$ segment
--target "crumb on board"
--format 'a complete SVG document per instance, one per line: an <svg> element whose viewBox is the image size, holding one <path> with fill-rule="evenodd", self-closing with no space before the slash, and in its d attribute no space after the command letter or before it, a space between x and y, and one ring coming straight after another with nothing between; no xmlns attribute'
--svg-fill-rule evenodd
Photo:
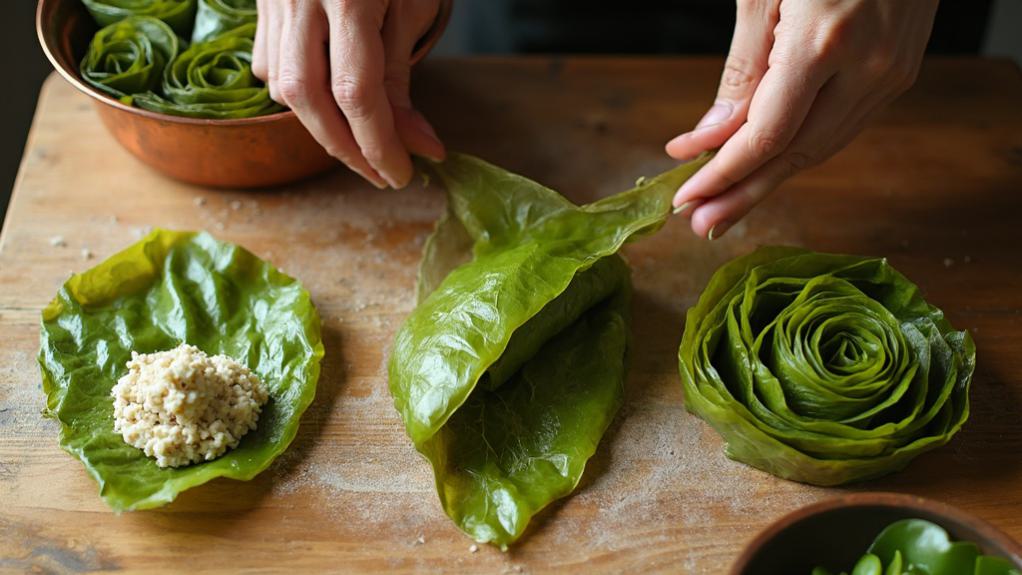
<svg viewBox="0 0 1022 575"><path fill-rule="evenodd" d="M67 243L64 237L60 235L56 235L49 238L49 244L54 247L66 247Z"/></svg>
<svg viewBox="0 0 1022 575"><path fill-rule="evenodd" d="M229 205L231 209L232 210L237 211L241 209L242 205L242 203L238 200L232 200Z"/></svg>
<svg viewBox="0 0 1022 575"><path fill-rule="evenodd" d="M416 546L417 545L422 545L426 543L426 542L425 538L423 534L420 534L415 541Z"/></svg>
<svg viewBox="0 0 1022 575"><path fill-rule="evenodd" d="M89 260L93 258L93 252L87 248L82 248L81 251L81 256L83 260Z"/></svg>
<svg viewBox="0 0 1022 575"><path fill-rule="evenodd" d="M200 196L199 197L195 197L193 200L194 205L198 207L202 207L206 205L208 200L204 197Z"/></svg>
<svg viewBox="0 0 1022 575"><path fill-rule="evenodd" d="M943 264L945 268L949 268L954 265L954 261L953 259L949 257L945 257L943 260Z"/></svg>
<svg viewBox="0 0 1022 575"><path fill-rule="evenodd" d="M469 548L470 553L474 553L478 552L479 548L477 544L472 544Z"/></svg>

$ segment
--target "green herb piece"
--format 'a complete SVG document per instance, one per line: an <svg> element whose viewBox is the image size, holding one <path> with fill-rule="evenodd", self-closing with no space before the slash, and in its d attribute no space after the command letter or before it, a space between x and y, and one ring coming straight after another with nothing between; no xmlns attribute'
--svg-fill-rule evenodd
<svg viewBox="0 0 1022 575"><path fill-rule="evenodd" d="M96 33L80 66L83 79L91 85L108 94L130 104L132 94L149 91L160 85L166 65L178 54L178 38L170 27L161 20L146 16L132 16L107 26Z"/></svg>

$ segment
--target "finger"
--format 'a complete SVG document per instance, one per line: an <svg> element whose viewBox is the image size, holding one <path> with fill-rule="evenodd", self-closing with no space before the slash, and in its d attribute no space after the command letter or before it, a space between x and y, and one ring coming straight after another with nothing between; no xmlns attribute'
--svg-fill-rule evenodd
<svg viewBox="0 0 1022 575"><path fill-rule="evenodd" d="M289 9L277 0L266 0L267 7L266 50L266 81L271 99L279 103L284 104L277 87L277 80L279 64L279 55L281 47L280 40L283 26L288 25L286 15Z"/></svg>
<svg viewBox="0 0 1022 575"><path fill-rule="evenodd" d="M426 118L412 107L409 92L411 66L410 59L415 44L435 17L438 6L434 3L418 3L410 4L405 0L395 0L390 7L390 11L382 30L385 58L384 87L394 115L395 128L400 139L410 153L440 161L445 157L445 148L438 138L435 131ZM425 6L429 10L415 10L420 6Z"/></svg>
<svg viewBox="0 0 1022 575"><path fill-rule="evenodd" d="M693 130L676 137L666 144L666 152L675 159L684 160L693 158L704 151L719 147L742 125L746 118L753 95L768 67L768 59L773 39L773 31L778 19L777 2L773 1L737 2L736 23L729 53L727 57L714 104Z"/></svg>
<svg viewBox="0 0 1022 575"><path fill-rule="evenodd" d="M267 20L268 14L267 0L257 0L257 27L254 40L252 66L253 74L265 82L268 80L267 49L267 32L268 24Z"/></svg>
<svg viewBox="0 0 1022 575"><path fill-rule="evenodd" d="M385 61L381 33L382 21L376 21L375 15L350 4L343 4L349 9L329 11L330 59L332 74L331 85L336 102L344 114L363 155L372 167L394 188L404 187L411 179L413 170L410 158L395 130L393 113L384 88Z"/></svg>
<svg viewBox="0 0 1022 575"><path fill-rule="evenodd" d="M748 120L727 141L713 158L681 187L674 198L674 205L679 205L697 198L712 198L739 182L787 148L804 121L820 89L830 75L829 68L813 65L773 65L764 76L750 104Z"/></svg>
<svg viewBox="0 0 1022 575"><path fill-rule="evenodd" d="M283 30L281 37L282 50L277 82L280 97L296 114L305 127L330 155L336 157L357 173L378 187L383 188L387 184L366 161L354 139L350 129L333 99L330 89L328 65L325 46L327 36L323 15L315 4L308 3L299 8L294 17L292 25Z"/></svg>
<svg viewBox="0 0 1022 575"><path fill-rule="evenodd" d="M877 96L866 79L848 74L835 76L823 86L798 132L785 150L723 193L703 203L692 215L692 228L697 235L714 239L720 237L786 179L808 166L817 164L827 158L835 137L850 140L856 132L852 132L863 119L866 111L877 104Z"/></svg>

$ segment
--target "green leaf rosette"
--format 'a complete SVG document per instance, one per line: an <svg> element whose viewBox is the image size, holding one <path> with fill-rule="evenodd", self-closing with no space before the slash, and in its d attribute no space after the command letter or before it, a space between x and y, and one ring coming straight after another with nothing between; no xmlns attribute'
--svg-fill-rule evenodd
<svg viewBox="0 0 1022 575"><path fill-rule="evenodd" d="M80 67L82 76L86 82L105 93L130 104L130 95L155 89L162 80L165 67L178 54L178 38L168 25L156 18L145 16L134 16L123 19L100 30L93 38Z"/></svg>
<svg viewBox="0 0 1022 575"><path fill-rule="evenodd" d="M201 233L157 231L86 272L70 277L43 312L39 361L47 400L45 414L60 423L60 446L79 459L99 485L101 498L116 511L154 508L172 501L183 491L219 477L248 481L265 469L295 438L301 416L314 397L323 352L319 318L306 290L298 282L242 248ZM238 446L216 459L179 468L162 468L114 431L112 387L124 373L132 351L150 353L174 348L184 341L208 353L229 355L256 373L267 387L270 398L260 414L256 429L245 435Z"/></svg>
<svg viewBox="0 0 1022 575"><path fill-rule="evenodd" d="M447 187L448 211L426 245L419 278L419 304L397 334L389 362L389 385L396 407L416 448L431 462L442 507L459 528L479 542L491 542L503 548L520 537L533 515L551 502L572 492L622 400L629 315L630 271L617 252L626 241L659 228L670 215L672 194L705 160L681 166L627 192L579 207L550 189L472 157L451 153L445 162L427 167Z"/></svg>
<svg viewBox="0 0 1022 575"><path fill-rule="evenodd" d="M168 24L178 35L187 38L191 32L196 14L196 0L81 0L96 22L103 27L133 16L150 16L161 20Z"/></svg>
<svg viewBox="0 0 1022 575"><path fill-rule="evenodd" d="M855 563L851 575L1022 575L1009 560L997 556L983 555L975 543L960 541L955 543L943 528L931 522L919 519L906 519L891 524L878 535L866 553ZM827 568L817 567L812 571L812 575L833 575Z"/></svg>
<svg viewBox="0 0 1022 575"><path fill-rule="evenodd" d="M916 286L882 259L818 253L796 248L767 247L723 265L712 277L695 307L689 309L679 357L687 409L710 423L725 439L727 456L784 478L819 485L834 485L873 478L898 470L919 454L947 443L969 415L968 393L975 362L975 347L968 333L954 330L940 310L924 302Z"/></svg>
<svg viewBox="0 0 1022 575"><path fill-rule="evenodd" d="M280 111L284 109L271 99L267 88L251 71L254 24L248 24L225 33L212 41L193 44L166 67L162 84L162 95L151 92L134 97L134 103L142 108L161 113L200 118L227 119L252 117Z"/></svg>
<svg viewBox="0 0 1022 575"><path fill-rule="evenodd" d="M192 42L203 42L211 40L230 30L234 29L246 24L254 24L257 20L256 0L198 0L198 7L194 26L191 38Z"/></svg>

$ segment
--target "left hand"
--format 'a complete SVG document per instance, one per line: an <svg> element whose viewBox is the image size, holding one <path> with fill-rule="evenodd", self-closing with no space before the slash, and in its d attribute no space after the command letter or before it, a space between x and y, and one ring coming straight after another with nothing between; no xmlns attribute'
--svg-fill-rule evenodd
<svg viewBox="0 0 1022 575"><path fill-rule="evenodd" d="M915 83L938 3L934 0L738 0L736 27L715 102L694 130L677 136L666 145L667 154L679 160L690 159L707 150L719 147L717 155L679 189L673 201L682 214L690 216L692 229L698 236L717 239L786 179L802 169L821 162L847 145L878 110Z"/></svg>

